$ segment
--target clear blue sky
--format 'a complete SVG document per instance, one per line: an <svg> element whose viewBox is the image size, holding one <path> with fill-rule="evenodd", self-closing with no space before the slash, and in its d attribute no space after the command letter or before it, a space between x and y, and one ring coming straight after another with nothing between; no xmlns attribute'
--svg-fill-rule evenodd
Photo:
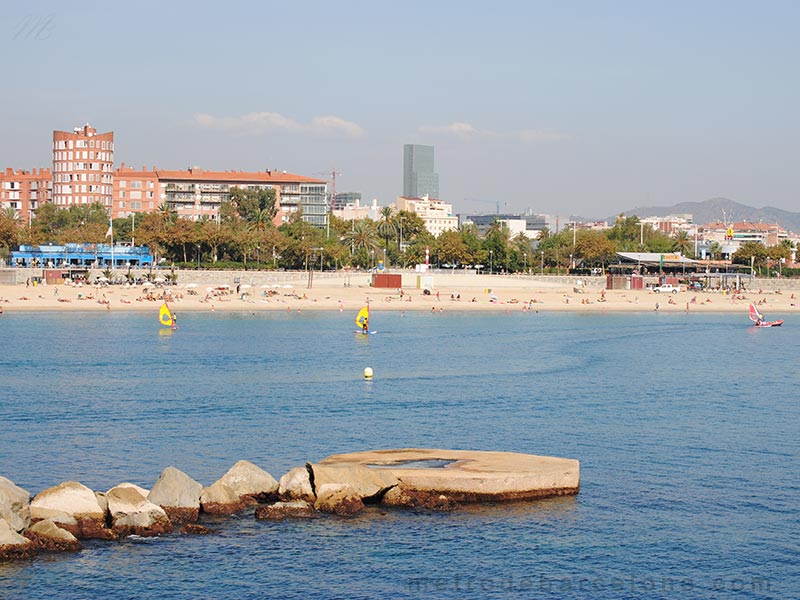
<svg viewBox="0 0 800 600"><path fill-rule="evenodd" d="M493 210L497 200L509 209L603 217L637 206L670 204L722 196L750 205L798 210L800 89L798 85L800 1L575 2L371 1L305 2L75 2L5 2L0 47L5 72L0 115L0 167L49 167L52 129L69 129L88 121L101 131L115 131L116 162L175 169L195 165L210 169L280 169L311 176L337 169L339 191L356 190L387 205L402 191L402 144L434 144L442 198L453 203L456 211Z"/></svg>

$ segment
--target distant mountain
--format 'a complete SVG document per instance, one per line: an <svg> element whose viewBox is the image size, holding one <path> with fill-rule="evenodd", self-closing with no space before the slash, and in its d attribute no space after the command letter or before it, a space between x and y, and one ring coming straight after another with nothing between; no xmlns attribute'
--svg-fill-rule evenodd
<svg viewBox="0 0 800 600"><path fill-rule="evenodd" d="M794 232L800 232L800 213L787 211L772 207L755 208L735 202L725 198L714 198L701 202L683 202L671 206L653 207L638 207L624 212L625 216L637 216L641 218L653 216L664 216L689 213L693 216L694 223L702 225L710 222L726 220L730 222L739 222L743 221L752 222L777 223L785 229ZM617 215L613 215L607 219L610 224L614 223Z"/></svg>

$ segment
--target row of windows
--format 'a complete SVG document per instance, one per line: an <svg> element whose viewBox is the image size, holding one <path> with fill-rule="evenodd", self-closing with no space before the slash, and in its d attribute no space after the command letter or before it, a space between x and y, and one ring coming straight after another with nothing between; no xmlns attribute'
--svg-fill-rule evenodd
<svg viewBox="0 0 800 600"><path fill-rule="evenodd" d="M85 170L100 171L108 173L112 173L112 163L102 163L58 162L54 162L54 171L59 172L69 172L77 170Z"/></svg>
<svg viewBox="0 0 800 600"><path fill-rule="evenodd" d="M85 192L92 192L104 194L110 196L111 194L111 186L93 185L75 185L73 190L73 185L59 185L61 184L55 186L55 194L69 194Z"/></svg>
<svg viewBox="0 0 800 600"><path fill-rule="evenodd" d="M75 140L74 145L75 148L98 148L104 150L109 150L113 151L113 142L107 141L96 141L91 139L89 140ZM64 150L73 149L73 140L61 140L59 141L55 141L53 148L55 150Z"/></svg>
<svg viewBox="0 0 800 600"><path fill-rule="evenodd" d="M134 191L130 191L128 197L131 199L139 199L143 198L141 191L135 190ZM119 194L119 198L126 198L126 191L120 189ZM154 192L148 191L145 196L150 199L154 198Z"/></svg>
<svg viewBox="0 0 800 600"><path fill-rule="evenodd" d="M58 151L54 152L54 160L69 160L78 159L76 160L85 159L94 160L95 158L99 160L113 162L113 153L109 152L84 151L81 152L63 151Z"/></svg>
<svg viewBox="0 0 800 600"><path fill-rule="evenodd" d="M130 187L131 188L139 189L143 187L143 182L140 180L124 180L119 180L119 187L122 188ZM148 188L153 189L155 186L153 181L148 180L146 183Z"/></svg>
<svg viewBox="0 0 800 600"><path fill-rule="evenodd" d="M55 174L54 179L56 183L66 183L74 181L83 181L96 182L111 183L111 176L92 173L65 173L63 174Z"/></svg>
<svg viewBox="0 0 800 600"><path fill-rule="evenodd" d="M143 202L136 202L132 201L128 203L128 208L131 210L142 210L143 206ZM119 201L119 208L124 209L126 206L126 201ZM149 210L154 210L154 203L149 201Z"/></svg>

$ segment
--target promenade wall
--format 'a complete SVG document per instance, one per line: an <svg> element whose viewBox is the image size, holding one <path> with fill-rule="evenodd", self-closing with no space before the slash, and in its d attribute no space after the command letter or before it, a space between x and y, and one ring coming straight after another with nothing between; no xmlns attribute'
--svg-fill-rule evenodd
<svg viewBox="0 0 800 600"><path fill-rule="evenodd" d="M152 269L131 269L131 274L137 278L161 277L166 278L174 272L179 286L195 282L200 289L226 284L234 287L238 284L247 284L257 288L263 285L292 285L299 288L311 286L338 287L369 287L372 274L361 271L314 272L309 275L307 271L239 270L172 269L168 268ZM605 276L588 276L500 274L478 274L468 271L434 270L431 274L434 288L449 293L460 288L501 289L530 287L534 289L583 287L589 290L599 290L605 287L606 280ZM800 279L776 278L757 278L745 284L751 291L800 290ZM0 285L25 285L27 281L42 277L42 269L6 268L0 270ZM389 269L385 272L403 274L403 288L412 289L417 288L418 274L412 270ZM94 269L88 272L88 281L94 281L105 274L103 270ZM117 269L115 279L124 280L128 269ZM654 283L657 278L652 278L645 283Z"/></svg>

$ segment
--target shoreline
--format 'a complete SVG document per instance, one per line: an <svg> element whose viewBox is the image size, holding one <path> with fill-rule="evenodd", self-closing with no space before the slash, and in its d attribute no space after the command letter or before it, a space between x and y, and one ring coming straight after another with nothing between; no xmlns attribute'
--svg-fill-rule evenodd
<svg viewBox="0 0 800 600"><path fill-rule="evenodd" d="M555 282L508 280L500 282L503 286L488 288L485 279L460 277L455 281L443 281L431 295L424 295L422 290L402 288L402 296L398 289L374 288L365 284L346 287L341 279L319 279L308 289L305 281L257 286L242 285L237 295L235 286L203 286L180 284L163 287L116 285L0 285L0 308L3 314L19 312L156 312L166 298L175 312L332 311L357 311L368 302L372 311L483 312L657 312L667 312L746 313L750 303L755 302L768 318L784 318L800 310L800 291L744 291L740 295L717 291L682 291L675 294L661 294L646 290L603 290L598 286L577 287Z"/></svg>

